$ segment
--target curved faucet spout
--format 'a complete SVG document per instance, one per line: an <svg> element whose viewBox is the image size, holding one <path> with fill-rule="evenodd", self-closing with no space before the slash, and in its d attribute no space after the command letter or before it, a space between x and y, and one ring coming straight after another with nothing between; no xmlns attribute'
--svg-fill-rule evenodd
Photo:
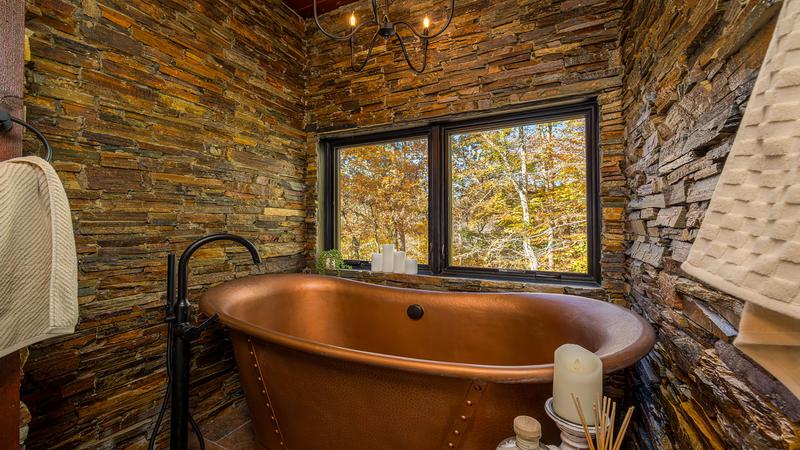
<svg viewBox="0 0 800 450"><path fill-rule="evenodd" d="M195 241L184 251L180 259L178 267L178 304L186 304L186 299L188 292L188 262L192 255L201 247L212 242L223 240L232 241L244 246L250 253L255 264L260 264L262 261L255 245L248 240L240 236L226 233L219 233L206 236Z"/></svg>

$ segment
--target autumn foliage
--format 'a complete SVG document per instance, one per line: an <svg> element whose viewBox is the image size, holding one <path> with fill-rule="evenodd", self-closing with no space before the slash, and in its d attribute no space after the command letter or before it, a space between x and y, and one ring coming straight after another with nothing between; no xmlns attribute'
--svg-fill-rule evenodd
<svg viewBox="0 0 800 450"><path fill-rule="evenodd" d="M345 148L340 149L339 190L340 215L339 220L339 247L346 259L371 260L371 254L379 251L381 243L395 243L397 249L406 251L409 258L417 259L421 265L428 262L428 160L427 139L421 138L380 144Z"/></svg>
<svg viewBox="0 0 800 450"><path fill-rule="evenodd" d="M453 134L449 136L451 225L450 264L455 266L587 273L586 139L584 119L570 119ZM346 259L369 260L381 243L393 243L423 264L428 261L428 144L425 138L341 148L339 166L339 247Z"/></svg>

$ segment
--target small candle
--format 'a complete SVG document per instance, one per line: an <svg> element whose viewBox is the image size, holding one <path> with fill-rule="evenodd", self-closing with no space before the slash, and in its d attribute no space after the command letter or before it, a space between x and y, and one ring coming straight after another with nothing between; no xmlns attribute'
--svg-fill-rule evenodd
<svg viewBox="0 0 800 450"><path fill-rule="evenodd" d="M379 253L374 253L372 254L371 265L371 271L376 272L380 272L382 269L382 255Z"/></svg>
<svg viewBox="0 0 800 450"><path fill-rule="evenodd" d="M414 275L418 274L418 264L416 260L414 259L407 259L405 262L405 273Z"/></svg>
<svg viewBox="0 0 800 450"><path fill-rule="evenodd" d="M382 244L382 262L383 272L389 273L393 272L394 266L394 244Z"/></svg>
<svg viewBox="0 0 800 450"><path fill-rule="evenodd" d="M603 371L602 362L596 354L578 345L572 344L564 344L555 350L554 359L553 398L553 407L556 414L564 419L577 424L581 423L579 416L572 399L572 393L579 399L587 425L594 425L594 417L592 406L602 394L602 375Z"/></svg>
<svg viewBox="0 0 800 450"><path fill-rule="evenodd" d="M405 269L406 251L396 251L394 254L393 273L405 273Z"/></svg>

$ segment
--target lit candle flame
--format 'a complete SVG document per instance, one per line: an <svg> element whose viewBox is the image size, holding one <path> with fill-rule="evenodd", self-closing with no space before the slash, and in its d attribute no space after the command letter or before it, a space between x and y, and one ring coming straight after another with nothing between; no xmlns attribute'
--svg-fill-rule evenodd
<svg viewBox="0 0 800 450"><path fill-rule="evenodd" d="M427 29L428 27L429 29L430 21L429 19L426 15L423 20L423 27Z"/></svg>
<svg viewBox="0 0 800 450"><path fill-rule="evenodd" d="M349 20L350 24L351 27L355 27L357 22L355 14L354 15L354 11L351 15Z"/></svg>
<svg viewBox="0 0 800 450"><path fill-rule="evenodd" d="M573 367L575 371L580 371L582 366L581 362L579 358L576 358L573 364Z"/></svg>

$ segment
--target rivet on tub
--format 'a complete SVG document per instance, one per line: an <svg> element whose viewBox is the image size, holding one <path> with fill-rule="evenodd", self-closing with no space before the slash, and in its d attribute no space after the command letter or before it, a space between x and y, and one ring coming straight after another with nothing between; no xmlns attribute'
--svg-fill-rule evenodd
<svg viewBox="0 0 800 450"><path fill-rule="evenodd" d="M270 409L271 414L271 418L275 427L274 430L279 439L283 439L279 426L277 419L274 412L271 407L269 393L268 395L267 388L263 382L263 375L260 367L257 360L254 355L254 349L251 343L250 348L250 354L253 355L253 361L254 359L253 367L255 368L257 379L262 385L261 393L265 396L265 404L266 408ZM280 442L280 447L287 448L282 440ZM253 342L249 338L247 342Z"/></svg>
<svg viewBox="0 0 800 450"><path fill-rule="evenodd" d="M454 448L454 444L451 442L449 442L448 445L449 448Z"/></svg>
<svg viewBox="0 0 800 450"><path fill-rule="evenodd" d="M454 430L454 434L456 435L460 435L460 431L458 430Z"/></svg>
<svg viewBox="0 0 800 450"><path fill-rule="evenodd" d="M467 420L467 416L463 415L461 417L460 415L460 419L463 421L466 421Z"/></svg>
<svg viewBox="0 0 800 450"><path fill-rule="evenodd" d="M473 402L471 400L467 400L466 402L467 406L472 406Z"/></svg>

